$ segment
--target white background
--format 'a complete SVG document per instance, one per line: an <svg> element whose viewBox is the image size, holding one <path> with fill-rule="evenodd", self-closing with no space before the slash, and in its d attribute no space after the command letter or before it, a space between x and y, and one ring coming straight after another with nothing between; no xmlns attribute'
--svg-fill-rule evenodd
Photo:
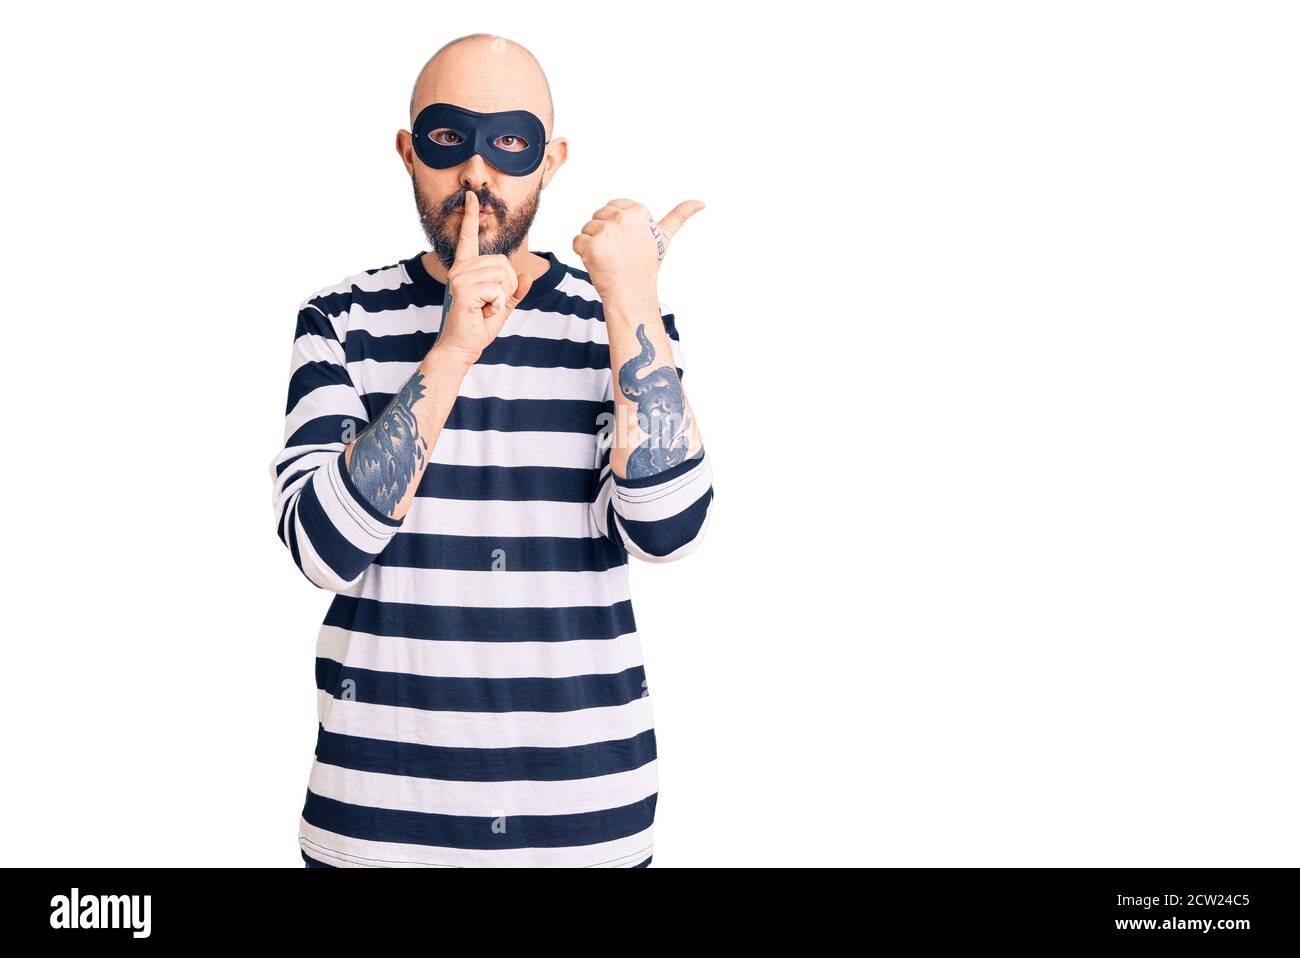
<svg viewBox="0 0 1300 958"><path fill-rule="evenodd" d="M531 47L547 69L571 158L544 194L531 245L577 265L570 238L606 199L629 196L662 213L685 197L708 204L682 231L661 272L660 298L676 311L688 359L686 382L716 470L716 510L702 550L679 564L635 568L632 585L654 699L661 779L655 865L1299 865L1298 784L1297 254L1300 248L1297 21L1282 3L698 3L400 4L23 5L8 12L2 50L5 494L0 862L11 865L300 865L295 832L315 740L313 641L330 596L303 579L274 533L268 465L279 446L296 305L316 289L424 249L407 178L392 147L417 69L439 44L469 31L500 33Z"/></svg>

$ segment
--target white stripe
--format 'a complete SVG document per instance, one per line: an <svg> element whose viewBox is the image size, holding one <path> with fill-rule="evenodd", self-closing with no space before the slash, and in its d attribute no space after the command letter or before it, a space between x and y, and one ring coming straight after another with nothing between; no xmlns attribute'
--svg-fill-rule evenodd
<svg viewBox="0 0 1300 958"><path fill-rule="evenodd" d="M328 362L343 367L345 363L345 356L341 344L336 340L314 333L304 333L295 340L291 354L290 377L304 365L311 362Z"/></svg>
<svg viewBox="0 0 1300 958"><path fill-rule="evenodd" d="M589 302L599 302L600 298L592 284L571 273L566 273L557 285L557 290L567 295L583 299Z"/></svg>
<svg viewBox="0 0 1300 958"><path fill-rule="evenodd" d="M598 532L602 535L608 535L607 523L609 502L614 494L614 487L612 473L608 466L602 471L603 477L599 491L591 507L592 519Z"/></svg>
<svg viewBox="0 0 1300 958"><path fill-rule="evenodd" d="M360 308L353 310L349 317L348 330L364 331L372 336L379 337L417 333L434 333L439 329L441 318L441 305L408 305L398 308L389 308L374 313Z"/></svg>
<svg viewBox="0 0 1300 958"><path fill-rule="evenodd" d="M596 436L576 433L532 431L511 432L443 429L432 452L432 461L450 465L519 467L524 466L594 469L597 463Z"/></svg>
<svg viewBox="0 0 1300 958"><path fill-rule="evenodd" d="M371 273L363 272L351 278L349 283L359 290L367 292L375 292L396 289L405 284L410 284L410 279L404 267L399 263Z"/></svg>
<svg viewBox="0 0 1300 958"><path fill-rule="evenodd" d="M608 336L605 323L596 317L586 318L576 315L548 310L527 309L514 311L507 319L498 337L520 336L549 340L608 345Z"/></svg>
<svg viewBox="0 0 1300 958"><path fill-rule="evenodd" d="M600 535L593 526L589 503L532 501L468 500L421 497L416 500L403 525L403 532L489 537L494 536L517 537L540 536L563 537L596 537Z"/></svg>
<svg viewBox="0 0 1300 958"><path fill-rule="evenodd" d="M355 770L318 762L313 764L308 788L322 797L365 807L460 816L498 818L516 816L543 816L577 814L619 808L643 800L657 792L656 762L651 761L637 769L602 776L560 781L495 781L487 782L440 780Z"/></svg>
<svg viewBox="0 0 1300 958"><path fill-rule="evenodd" d="M301 471L314 469L331 460L343 449L343 444L339 443L332 448L324 448L320 446L301 446L287 447L272 463L270 469L274 483L273 499L278 523L281 503L294 489L310 478L311 472L306 476L297 476ZM276 470L282 461L291 463L277 474ZM288 485L291 479L294 485Z"/></svg>
<svg viewBox="0 0 1300 958"><path fill-rule="evenodd" d="M557 642L487 642L415 639L371 634L328 625L320 627L316 655L358 669L426 676L469 678L562 678L584 675L615 674L643 664L638 634L634 632L606 640L577 639Z"/></svg>
<svg viewBox="0 0 1300 958"><path fill-rule="evenodd" d="M458 395L467 398L535 399L552 400L590 400L603 394L611 378L610 369L510 366L478 363L472 366L462 381ZM370 358L347 363L348 372L353 382L362 384L363 392L396 393L410 378L418 367L418 362L382 362ZM597 425L593 422L593 434Z"/></svg>
<svg viewBox="0 0 1300 958"><path fill-rule="evenodd" d="M594 316L588 319L570 314L532 309L516 309L507 320L497 338L521 335L536 339L566 339L570 342L581 343L594 343L604 347L610 345L610 331L601 319ZM669 338L677 365L681 365L681 356L676 339ZM667 313L660 312L659 317L666 316Z"/></svg>
<svg viewBox="0 0 1300 958"><path fill-rule="evenodd" d="M603 368L526 367L476 364L464 379L460 395L477 398L486 397L498 397L503 399L590 400L603 395L611 378L610 369ZM593 421L591 429L594 435L598 425Z"/></svg>
<svg viewBox="0 0 1300 958"><path fill-rule="evenodd" d="M506 571L473 571L412 568L374 565L348 593L360 598L417 605L470 607L474 608L604 606L628 600L629 592L626 564L603 571L508 571L510 558L507 550L505 557Z"/></svg>
<svg viewBox="0 0 1300 958"><path fill-rule="evenodd" d="M348 276L336 283L322 287L305 299L304 304L308 301L325 298L341 293L349 293L352 287L364 273Z"/></svg>
<svg viewBox="0 0 1300 958"><path fill-rule="evenodd" d="M566 273L556 287L558 291L570 296L583 299L589 302L602 302L599 294L590 282L570 273ZM663 301L657 301L661 316L670 315L671 311Z"/></svg>
<svg viewBox="0 0 1300 958"><path fill-rule="evenodd" d="M368 422L368 415L360 398L353 386L344 384L332 384L318 387L303 395L285 419L285 437L286 441L304 424L314 419L329 416L349 416L355 419L354 434L361 431ZM339 443L345 439L340 431Z"/></svg>
<svg viewBox="0 0 1300 958"><path fill-rule="evenodd" d="M317 690L318 698L329 699L318 713L327 732L412 744L464 748L565 747L628 739L652 728L653 721L649 695L624 704L563 712L442 712L332 698L327 691Z"/></svg>
<svg viewBox="0 0 1300 958"><path fill-rule="evenodd" d="M309 856L338 867L628 867L639 864L652 854L653 828L610 842L559 847L485 850L452 848L391 842L374 842L336 834L300 819L299 833L301 845Z"/></svg>

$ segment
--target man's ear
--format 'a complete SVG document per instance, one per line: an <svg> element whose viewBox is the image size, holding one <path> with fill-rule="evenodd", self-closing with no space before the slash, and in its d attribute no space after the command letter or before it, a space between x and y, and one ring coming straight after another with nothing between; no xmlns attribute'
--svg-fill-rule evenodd
<svg viewBox="0 0 1300 958"><path fill-rule="evenodd" d="M399 130L396 136L396 149L406 168L408 175L413 175L414 160L413 157L413 143L411 133L405 130Z"/></svg>
<svg viewBox="0 0 1300 958"><path fill-rule="evenodd" d="M567 160L567 140L561 137L551 139L547 145L543 165L543 172L539 187L544 189L558 170Z"/></svg>

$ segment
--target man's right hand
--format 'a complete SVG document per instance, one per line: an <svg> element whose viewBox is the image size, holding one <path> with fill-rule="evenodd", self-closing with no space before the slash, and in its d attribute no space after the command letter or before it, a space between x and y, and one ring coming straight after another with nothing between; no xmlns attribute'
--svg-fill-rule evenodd
<svg viewBox="0 0 1300 958"><path fill-rule="evenodd" d="M460 359L468 366L476 362L485 348L495 339L511 312L526 295L532 283L532 277L518 275L505 255L479 255L479 202L473 190L466 190L460 232L456 254L448 275L446 295L451 297L450 307L444 310L443 324L434 347Z"/></svg>

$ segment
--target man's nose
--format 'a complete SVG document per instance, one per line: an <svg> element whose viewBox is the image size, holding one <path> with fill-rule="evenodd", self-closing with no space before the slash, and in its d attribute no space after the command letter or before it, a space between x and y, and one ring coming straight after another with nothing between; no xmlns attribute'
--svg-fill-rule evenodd
<svg viewBox="0 0 1300 958"><path fill-rule="evenodd" d="M476 152L462 166L460 182L462 186L477 192L488 187L493 168Z"/></svg>

